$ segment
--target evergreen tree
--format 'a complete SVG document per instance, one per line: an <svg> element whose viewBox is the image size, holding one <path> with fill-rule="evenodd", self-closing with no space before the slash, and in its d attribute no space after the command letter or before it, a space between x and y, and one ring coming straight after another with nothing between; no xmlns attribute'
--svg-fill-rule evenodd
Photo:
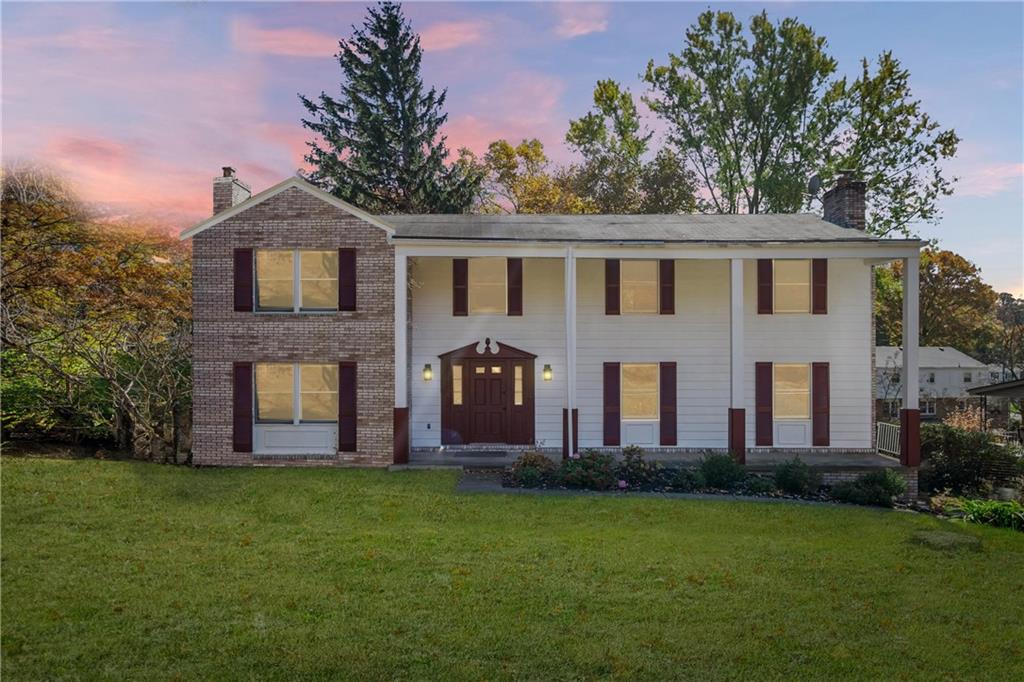
<svg viewBox="0 0 1024 682"><path fill-rule="evenodd" d="M305 158L314 168L307 178L339 198L373 213L456 213L466 211L478 196L482 179L479 169L472 164L445 162L449 154L440 131L448 116L443 110L446 90L425 89L420 73L422 51L418 38L403 15L399 3L384 2L370 8L362 28L353 28L351 39L339 41L338 60L343 76L338 99L323 93L315 100L299 95L311 118L301 120L304 126L318 135L322 141L309 142L310 152Z"/></svg>

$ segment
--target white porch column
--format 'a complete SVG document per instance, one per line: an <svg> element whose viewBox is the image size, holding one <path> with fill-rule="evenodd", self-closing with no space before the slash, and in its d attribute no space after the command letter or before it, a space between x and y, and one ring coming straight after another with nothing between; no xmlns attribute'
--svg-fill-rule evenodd
<svg viewBox="0 0 1024 682"><path fill-rule="evenodd" d="M746 423L744 406L745 396L744 378L745 373L744 324L744 259L732 258L730 262L730 408L728 414L728 445L730 453L741 463L745 462L745 447L746 443L745 428Z"/></svg>
<svg viewBox="0 0 1024 682"><path fill-rule="evenodd" d="M408 258L399 246L395 246L394 267L394 375L393 461L397 464L408 463L409 452L408 375L408 348L407 344L408 322Z"/></svg>
<svg viewBox="0 0 1024 682"><path fill-rule="evenodd" d="M565 308L566 386L565 405L563 419L566 435L563 440L567 447L563 456L574 453L578 450L578 445L575 441L573 425L575 421L576 409L576 273L576 261L574 247L570 246L566 248L564 260L565 290L564 302Z"/></svg>
<svg viewBox="0 0 1024 682"><path fill-rule="evenodd" d="M742 409L744 405L744 338L743 259L732 258L730 262L730 371L731 375L730 390L730 407L734 409Z"/></svg>
<svg viewBox="0 0 1024 682"><path fill-rule="evenodd" d="M902 317L903 333L902 343L903 347L902 381L903 387L903 409L919 410L919 257L903 258L903 313Z"/></svg>

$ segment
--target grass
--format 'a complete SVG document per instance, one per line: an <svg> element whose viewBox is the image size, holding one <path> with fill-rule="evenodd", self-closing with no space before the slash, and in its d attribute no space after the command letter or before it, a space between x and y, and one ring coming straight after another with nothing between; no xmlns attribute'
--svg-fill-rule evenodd
<svg viewBox="0 0 1024 682"><path fill-rule="evenodd" d="M1024 534L903 513L844 507L638 498L455 494L453 473L291 469L195 470L137 463L4 458L2 466L2 672L5 680L69 678L146 679L303 678L342 679L844 678L861 679L1024 679ZM970 543L935 543L921 540L936 531L974 537Z"/></svg>

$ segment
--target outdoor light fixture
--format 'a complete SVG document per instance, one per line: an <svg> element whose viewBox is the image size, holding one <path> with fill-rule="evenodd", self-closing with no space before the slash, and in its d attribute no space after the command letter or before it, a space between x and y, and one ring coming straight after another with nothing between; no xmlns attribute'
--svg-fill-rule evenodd
<svg viewBox="0 0 1024 682"><path fill-rule="evenodd" d="M550 364L545 364L542 371L543 381L551 381L553 374L552 369Z"/></svg>
<svg viewBox="0 0 1024 682"><path fill-rule="evenodd" d="M432 368L430 363L424 364L422 375L424 381L431 381L433 377L433 373Z"/></svg>

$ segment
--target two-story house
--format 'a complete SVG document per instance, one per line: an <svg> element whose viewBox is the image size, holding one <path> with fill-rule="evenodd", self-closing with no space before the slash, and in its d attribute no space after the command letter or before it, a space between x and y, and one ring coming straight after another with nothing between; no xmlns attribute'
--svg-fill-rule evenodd
<svg viewBox="0 0 1024 682"><path fill-rule="evenodd" d="M952 347L942 346L938 347L920 347L919 352L919 369L917 385L919 395L921 418L942 420L948 414L978 400L971 397L967 390L975 387L999 381L1001 375L992 376L993 371L991 367ZM877 346L876 351L876 395L878 415L889 418L898 418L903 390L902 377L902 348L889 346Z"/></svg>
<svg viewBox="0 0 1024 682"><path fill-rule="evenodd" d="M664 454L726 450L742 461L748 452L827 453L874 452L872 266L900 259L906 262L905 370L916 377L918 240L872 238L864 232L865 184L845 176L823 198L826 219L813 215L371 215L294 177L256 195L227 168L214 182L214 216L181 234L193 240L194 316L194 460L197 464L324 463L383 466L442 451L481 448L536 448L556 454L637 444ZM903 463L917 464L917 391L903 397Z"/></svg>

